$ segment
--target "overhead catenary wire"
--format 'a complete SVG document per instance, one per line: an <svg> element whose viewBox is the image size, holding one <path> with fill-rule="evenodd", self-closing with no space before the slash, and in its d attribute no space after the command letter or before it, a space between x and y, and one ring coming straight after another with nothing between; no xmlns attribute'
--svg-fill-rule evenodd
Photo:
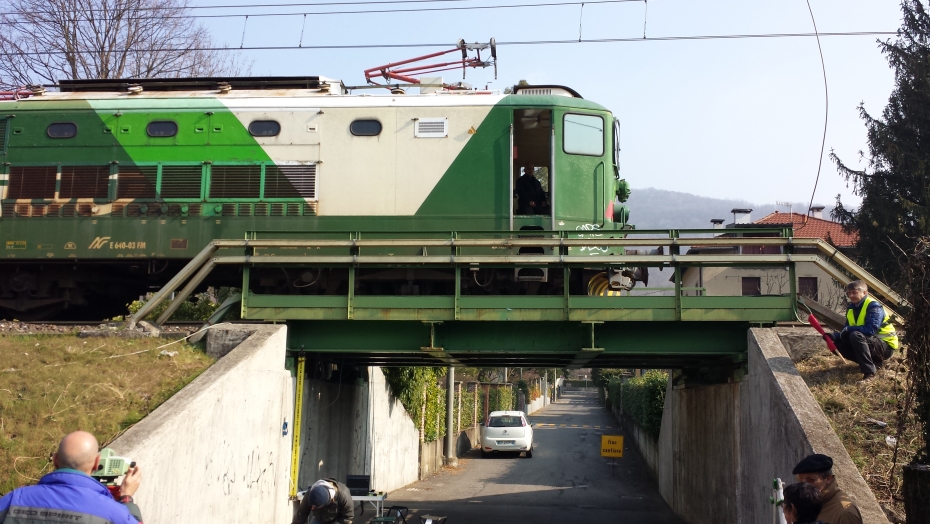
<svg viewBox="0 0 930 524"><path fill-rule="evenodd" d="M141 16L129 16L125 14L114 18L70 18L66 19L56 18L45 18L35 13L30 13L30 20L6 21L0 21L0 25L35 25L36 23L87 22L99 23L105 21L133 21L157 19L207 19L236 18L244 16L261 17L289 17L307 15L342 15L408 13L505 9L565 6L573 6L585 3L592 4L615 4L635 2L640 2L644 0L587 0L586 2L572 1L476 6L446 7L428 7L405 9L377 9L355 10L299 12L271 13L234 13L199 15L195 14L161 14ZM183 13L184 9L168 9L163 10L168 12L175 11Z"/></svg>
<svg viewBox="0 0 930 524"><path fill-rule="evenodd" d="M807 214L810 214L817 188L822 167L824 149L827 130L829 107L829 100L827 78L822 48L819 35L817 30L816 23L809 0L806 0L809 10L814 29L822 66L822 70L824 82L825 104L824 128L823 133L822 143L815 182L810 201Z"/></svg>
<svg viewBox="0 0 930 524"><path fill-rule="evenodd" d="M809 33L785 33L675 36L641 38L642 37L591 39L575 40L497 41L496 46L587 44L689 41L720 40L788 38L823 37L888 36L896 35L897 31L857 31L853 32ZM136 53L150 52L237 51L325 50L344 49L381 49L449 47L449 42L437 43L377 44L339 44L304 46L258 46L237 48L211 46L207 47L189 47L181 49L160 48L146 49L132 49ZM38 51L18 53L2 52L0 56L44 56L68 54L92 54L98 52L93 50L80 50L76 51Z"/></svg>

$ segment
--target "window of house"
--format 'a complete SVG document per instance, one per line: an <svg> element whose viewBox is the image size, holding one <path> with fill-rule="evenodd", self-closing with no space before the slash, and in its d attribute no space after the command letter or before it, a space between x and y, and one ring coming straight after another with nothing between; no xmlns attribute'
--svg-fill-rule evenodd
<svg viewBox="0 0 930 524"><path fill-rule="evenodd" d="M72 122L59 122L50 124L47 129L47 135L51 138L71 138L77 135L77 125Z"/></svg>
<svg viewBox="0 0 930 524"><path fill-rule="evenodd" d="M277 121L271 120L256 120L249 124L248 129L251 135L254 136L266 137L271 136L276 136L280 133L281 127Z"/></svg>
<svg viewBox="0 0 930 524"><path fill-rule="evenodd" d="M368 119L354 120L350 125L350 132L356 136L376 136L380 134L382 130L382 125L378 120Z"/></svg>
<svg viewBox="0 0 930 524"><path fill-rule="evenodd" d="M570 114L564 114L563 145L564 153L582 155L599 156L604 153L604 121L602 117L594 115Z"/></svg>
<svg viewBox="0 0 930 524"><path fill-rule="evenodd" d="M146 131L149 137L172 137L177 135L178 131L178 126L176 122L172 121L154 121L147 124Z"/></svg>
<svg viewBox="0 0 930 524"><path fill-rule="evenodd" d="M798 291L800 295L810 298L815 301L818 301L818 277L798 277Z"/></svg>
<svg viewBox="0 0 930 524"><path fill-rule="evenodd" d="M741 281L742 287L742 296L761 296L761 277L742 277Z"/></svg>

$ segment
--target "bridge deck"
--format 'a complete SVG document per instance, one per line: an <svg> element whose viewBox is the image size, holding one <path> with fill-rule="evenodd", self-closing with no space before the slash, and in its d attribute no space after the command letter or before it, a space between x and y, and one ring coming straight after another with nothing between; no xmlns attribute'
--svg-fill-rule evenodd
<svg viewBox="0 0 930 524"><path fill-rule="evenodd" d="M406 232L402 233L251 232L245 240L215 240L133 317L132 323L144 318L159 302L186 283L178 298L157 320L163 323L216 266L240 266L243 276L241 315L243 319L289 322L289 347L290 351L325 354L351 363L385 365L429 364L476 365L659 367L738 365L746 351L745 333L747 326L797 320L798 302L795 269L798 263L815 264L841 283L861 278L892 307L907 307L906 301L821 239L790 238L790 229L753 229L715 230L623 231ZM691 268L739 267L784 270L789 292L767 296L706 296L705 289L683 287L683 270ZM589 296L569 279L585 272L646 267L673 269L672 282L655 296L636 295L638 289L615 296ZM511 271L523 268L540 269L562 284L554 294L463 294L463 281L488 268ZM357 292L356 277L364 270L396 271L413 269L445 272L446 294L377 295ZM321 268L344 272L348 281L341 293L289 285L285 295L264 290L251 273L269 268L316 271ZM689 246L732 248L721 254L680 254ZM519 252L529 246L533 253Z"/></svg>

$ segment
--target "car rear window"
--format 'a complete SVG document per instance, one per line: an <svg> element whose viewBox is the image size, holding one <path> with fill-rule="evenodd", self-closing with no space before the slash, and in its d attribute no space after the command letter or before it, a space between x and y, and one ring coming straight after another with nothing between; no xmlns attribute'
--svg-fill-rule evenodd
<svg viewBox="0 0 930 524"><path fill-rule="evenodd" d="M521 417L517 416L499 416L495 417L491 417L488 426L491 427L521 427L522 425Z"/></svg>

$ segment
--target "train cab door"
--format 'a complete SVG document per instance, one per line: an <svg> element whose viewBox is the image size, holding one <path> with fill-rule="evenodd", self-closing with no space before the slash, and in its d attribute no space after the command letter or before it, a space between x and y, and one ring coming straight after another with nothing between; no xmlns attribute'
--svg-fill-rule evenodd
<svg viewBox="0 0 930 524"><path fill-rule="evenodd" d="M551 109L528 108L514 110L512 127L511 172L512 203L510 217L511 230L534 229L554 230L553 182L552 178L554 138ZM532 228L524 226L537 226Z"/></svg>
<svg viewBox="0 0 930 524"><path fill-rule="evenodd" d="M555 231L555 201L553 173L554 163L554 131L552 121L552 110L543 108L514 109L512 124L510 231L519 231L517 238L543 238L545 234L539 231ZM548 282L547 269L527 267L515 269L514 279L520 282ZM551 248L523 246L517 250L519 255L551 254Z"/></svg>

